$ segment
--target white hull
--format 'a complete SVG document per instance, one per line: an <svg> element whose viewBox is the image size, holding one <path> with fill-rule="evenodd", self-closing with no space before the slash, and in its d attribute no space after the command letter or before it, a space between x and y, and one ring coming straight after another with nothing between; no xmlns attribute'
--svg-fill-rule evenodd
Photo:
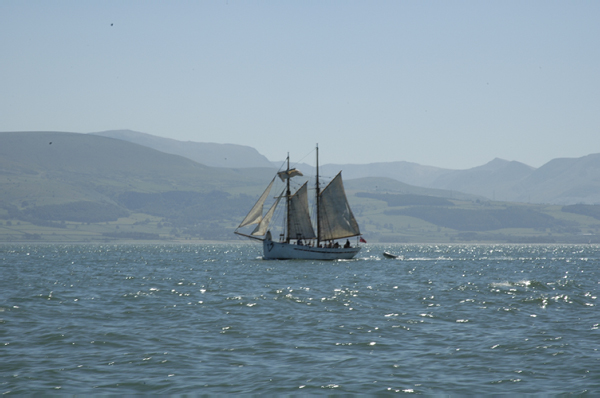
<svg viewBox="0 0 600 398"><path fill-rule="evenodd" d="M322 260L352 259L360 250L360 247L343 248L320 248L287 243L274 242L266 238L263 242L263 259L299 259Z"/></svg>

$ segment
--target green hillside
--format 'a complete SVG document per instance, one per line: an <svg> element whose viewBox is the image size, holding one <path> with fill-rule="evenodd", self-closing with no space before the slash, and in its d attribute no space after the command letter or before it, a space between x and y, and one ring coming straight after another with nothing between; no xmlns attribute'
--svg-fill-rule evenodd
<svg viewBox="0 0 600 398"><path fill-rule="evenodd" d="M38 241L51 242L142 240L234 240L233 230L251 207L276 171L271 168L226 169L209 167L180 156L168 154L125 141L93 135L56 132L21 132L17 133L0 133L0 242ZM345 181L349 200L365 238L371 242L597 242L600 228L600 205L552 206L497 202L459 192L416 187L387 178L361 178Z"/></svg>
<svg viewBox="0 0 600 398"><path fill-rule="evenodd" d="M600 243L600 222L596 217L600 212L600 206L590 205L584 209L555 205L536 205L506 202L460 200L445 198L449 203L444 203L436 197L407 194L380 194L378 198L358 192L349 199L362 231L369 241L390 243L463 242L526 243Z"/></svg>
<svg viewBox="0 0 600 398"><path fill-rule="evenodd" d="M76 224L78 231L89 230L88 225L95 223L114 223L114 229L121 223L130 224L130 230L167 237L178 234L177 228L184 224L188 226L209 219L213 224L215 238L223 239L229 237L229 228L242 214L260 192L262 183L273 176L272 169L234 169L212 168L179 156L167 154L149 148L119 140L99 136L57 132L20 132L16 133L0 133L0 218L5 220L4 233L0 240L19 240L23 237L44 236L50 231L44 230L36 231L35 227L58 228L57 235ZM102 228L91 235L101 237L121 231ZM134 199L136 195L155 205L140 206ZM140 223L140 219L154 220L155 229L149 228L150 222ZM123 237L132 238L130 231ZM83 233L85 240L91 237Z"/></svg>
<svg viewBox="0 0 600 398"><path fill-rule="evenodd" d="M209 167L180 156L168 154L128 142L99 136L56 132L20 132L18 133L0 133L0 166L3 177L7 178L14 177L26 181L33 179L42 184L47 181L79 191L88 191L100 186L101 195L114 188L115 193L127 189L141 190L145 192L161 192L167 187L174 189L190 189L206 192L216 189L226 189L253 186L252 178L257 173L243 169L237 170Z"/></svg>

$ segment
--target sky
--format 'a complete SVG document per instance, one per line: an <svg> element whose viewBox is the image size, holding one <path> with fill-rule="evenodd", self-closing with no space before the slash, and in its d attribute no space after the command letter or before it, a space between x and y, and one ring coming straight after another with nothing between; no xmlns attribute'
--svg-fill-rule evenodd
<svg viewBox="0 0 600 398"><path fill-rule="evenodd" d="M353 164L402 161L453 169L466 169L484 164L498 157L538 167L555 158L579 157L600 151L600 1L505 0L501 1L340 1L336 0L111 1L31 1L1 0L0 5L0 131L66 131L83 133L127 129L184 141L231 143L251 146L273 161L304 158L319 144L320 163Z"/></svg>

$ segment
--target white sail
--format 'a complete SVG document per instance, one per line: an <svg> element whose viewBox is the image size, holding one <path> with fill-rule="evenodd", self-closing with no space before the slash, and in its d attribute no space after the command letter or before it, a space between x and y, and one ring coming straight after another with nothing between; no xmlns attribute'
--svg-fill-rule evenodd
<svg viewBox="0 0 600 398"><path fill-rule="evenodd" d="M273 179L256 203L242 222L238 227L238 229L248 225L259 223L261 222L263 213L263 207L266 200L276 178Z"/></svg>
<svg viewBox="0 0 600 398"><path fill-rule="evenodd" d="M320 194L319 228L320 232L319 240L331 240L360 235L359 226L350 208L346 197L340 172Z"/></svg>
<svg viewBox="0 0 600 398"><path fill-rule="evenodd" d="M308 194L307 183L305 183L295 194L290 197L289 207L290 205L288 222L289 224L289 239L312 239L316 237L310 218L308 200Z"/></svg>
<svg viewBox="0 0 600 398"><path fill-rule="evenodd" d="M311 222L308 201L308 186L306 182L292 195L290 191L290 180L296 176L303 176L297 169L290 169L288 156L286 170L278 172L264 192L234 233L249 238L263 241L263 259L298 259L323 260L352 259L361 250L360 246L321 244L321 241L329 241L353 236L360 235L360 230L347 201L340 172L327 187L320 192L318 182L316 187L317 199L316 208L318 231L318 238ZM285 228L278 242L273 241L269 225L274 217L275 210L283 197L287 208L283 215ZM263 211L270 192L278 176L285 185L284 189L264 216ZM257 224L255 228L251 233L239 229L253 224ZM317 181L318 179L318 146L317 148Z"/></svg>
<svg viewBox="0 0 600 398"><path fill-rule="evenodd" d="M281 198L281 194L260 222L255 229L250 235L257 236L261 236L265 235L267 231L275 210Z"/></svg>

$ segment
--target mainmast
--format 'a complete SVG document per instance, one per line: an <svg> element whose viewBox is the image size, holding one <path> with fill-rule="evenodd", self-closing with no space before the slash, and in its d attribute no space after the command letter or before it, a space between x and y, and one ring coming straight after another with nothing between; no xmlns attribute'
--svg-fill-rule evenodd
<svg viewBox="0 0 600 398"><path fill-rule="evenodd" d="M286 223L286 243L290 243L290 229L291 231L290 224L290 198L291 194L290 185L290 178L291 180L289 173L290 169L289 160L289 153L288 151L287 162L287 168L286 173L287 177L286 194L286 208L287 212Z"/></svg>
<svg viewBox="0 0 600 398"><path fill-rule="evenodd" d="M316 247L320 247L320 239L321 235L320 230L320 197L319 174L319 167L318 146L318 142L316 145L316 220L317 234L317 238Z"/></svg>

